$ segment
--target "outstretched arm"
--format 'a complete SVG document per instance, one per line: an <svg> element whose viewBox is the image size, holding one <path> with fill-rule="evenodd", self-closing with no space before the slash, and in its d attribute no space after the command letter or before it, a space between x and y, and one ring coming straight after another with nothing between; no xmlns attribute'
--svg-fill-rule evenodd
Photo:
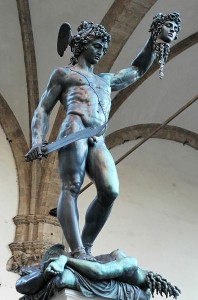
<svg viewBox="0 0 198 300"><path fill-rule="evenodd" d="M111 261L106 263L95 262L82 260L68 257L67 265L78 272L84 276L88 278L97 280L116 279L131 284L141 287L143 286L146 277L144 271L138 268L137 260L133 257L124 257L118 260Z"/></svg>
<svg viewBox="0 0 198 300"><path fill-rule="evenodd" d="M78 272L82 275L88 278L93 279L102 280L116 278L125 282L136 285L142 285L146 277L145 272L141 270L138 266L137 260L133 257L126 257L124 253L120 250L116 250L111 253L113 260L105 263L101 263L96 261L90 261L68 257L62 255L58 258L51 262L47 267L45 272L52 275L62 273L66 265L70 267Z"/></svg>
<svg viewBox="0 0 198 300"><path fill-rule="evenodd" d="M153 62L155 58L155 53L153 47L153 41L152 37L150 37L146 44L139 54L137 56L132 62L131 67L118 71L120 72L114 73L115 74L111 73L109 75L110 80L110 84L112 91L115 91L123 89L132 84L144 75L145 73L149 68ZM103 75L102 73L101 76Z"/></svg>
<svg viewBox="0 0 198 300"><path fill-rule="evenodd" d="M149 68L153 62L156 56L153 47L153 39L151 35L150 37L143 49L140 52L131 64L132 68L136 68L138 73L138 78L142 77L146 72Z"/></svg>
<svg viewBox="0 0 198 300"><path fill-rule="evenodd" d="M180 290L175 286L171 285L167 280L160 275L156 273L145 271L138 267L137 260L133 257L126 257L106 263L102 264L103 263L82 260L68 257L67 265L78 272L82 275L86 277L91 279L98 280L115 279L129 284L138 287L147 293L149 299L151 292L154 296L154 293L159 293L162 297L164 293L167 296L176 298L180 295Z"/></svg>
<svg viewBox="0 0 198 300"><path fill-rule="evenodd" d="M95 262L84 260L72 258L68 257L67 265L81 274L86 277L92 279L103 280L107 279L116 278L123 274L124 270L124 267L122 263L118 263L117 261L113 261L105 263Z"/></svg>

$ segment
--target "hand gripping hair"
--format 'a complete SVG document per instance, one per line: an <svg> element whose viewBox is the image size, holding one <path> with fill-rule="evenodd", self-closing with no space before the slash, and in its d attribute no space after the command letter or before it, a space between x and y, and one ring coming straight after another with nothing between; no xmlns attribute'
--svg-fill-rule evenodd
<svg viewBox="0 0 198 300"><path fill-rule="evenodd" d="M99 38L105 41L109 44L111 40L111 35L107 33L103 25L95 24L94 26L93 22L86 21L82 21L80 25L77 30L78 31L76 35L72 35L71 28L70 24L66 23L62 24L59 30L58 38L57 43L57 48L58 54L62 57L68 45L71 47L71 51L72 51L74 55L70 60L74 66L77 62L80 55L86 47L87 44L92 40L96 38Z"/></svg>
<svg viewBox="0 0 198 300"><path fill-rule="evenodd" d="M60 256L61 255L66 255L66 253L62 244L55 244L46 250L45 254L44 254L40 263L39 268L40 268L42 272L44 272L49 263Z"/></svg>
<svg viewBox="0 0 198 300"><path fill-rule="evenodd" d="M164 15L161 13L157 14L153 19L149 32L151 32L152 38L153 36L154 46L154 50L155 50L159 65L160 65L160 69L159 76L161 80L164 76L163 72L164 66L168 59L168 57L170 50L170 44L168 43L161 43L157 42L157 39L162 31L163 25L168 21L174 21L177 25L177 30L175 38L176 40L178 36L178 33L181 29L180 25L181 21L179 13L175 12L166 15Z"/></svg>

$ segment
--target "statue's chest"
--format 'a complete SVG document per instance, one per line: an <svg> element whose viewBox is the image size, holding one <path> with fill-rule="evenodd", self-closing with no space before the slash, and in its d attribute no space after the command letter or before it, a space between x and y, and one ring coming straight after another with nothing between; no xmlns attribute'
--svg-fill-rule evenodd
<svg viewBox="0 0 198 300"><path fill-rule="evenodd" d="M109 93L110 91L110 89L107 83L102 79L98 76L92 73L82 72L75 70L71 70L70 76L67 77L66 82L67 80L67 85L76 86L86 86L92 88L90 89L95 89L99 91L97 92L104 93Z"/></svg>

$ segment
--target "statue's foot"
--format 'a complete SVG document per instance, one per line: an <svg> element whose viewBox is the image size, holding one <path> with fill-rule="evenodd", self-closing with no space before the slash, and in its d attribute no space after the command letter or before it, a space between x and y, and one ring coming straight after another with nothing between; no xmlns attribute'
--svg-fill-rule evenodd
<svg viewBox="0 0 198 300"><path fill-rule="evenodd" d="M88 243L84 243L85 250L87 254L87 255L92 256L91 250L93 245L94 244Z"/></svg>
<svg viewBox="0 0 198 300"><path fill-rule="evenodd" d="M95 262L99 262L96 258L90 255L88 255L85 253L86 254L72 255L74 258L90 261Z"/></svg>
<svg viewBox="0 0 198 300"><path fill-rule="evenodd" d="M87 253L84 247L80 247L78 248L71 253L71 254L73 258L85 260L90 261L97 262L98 260L94 257L91 255L87 254Z"/></svg>

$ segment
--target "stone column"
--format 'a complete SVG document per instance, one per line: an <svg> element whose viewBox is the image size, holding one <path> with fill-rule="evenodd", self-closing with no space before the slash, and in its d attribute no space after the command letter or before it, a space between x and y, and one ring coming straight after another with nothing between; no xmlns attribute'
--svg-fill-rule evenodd
<svg viewBox="0 0 198 300"><path fill-rule="evenodd" d="M40 261L47 248L57 243L61 243L65 245L67 250L66 242L63 238L62 231L59 224L57 219L53 217L45 215L38 215L15 216L14 221L16 228L15 241L9 245L12 253L12 256L7 263L7 271L19 272L20 267L24 266L37 265Z"/></svg>

